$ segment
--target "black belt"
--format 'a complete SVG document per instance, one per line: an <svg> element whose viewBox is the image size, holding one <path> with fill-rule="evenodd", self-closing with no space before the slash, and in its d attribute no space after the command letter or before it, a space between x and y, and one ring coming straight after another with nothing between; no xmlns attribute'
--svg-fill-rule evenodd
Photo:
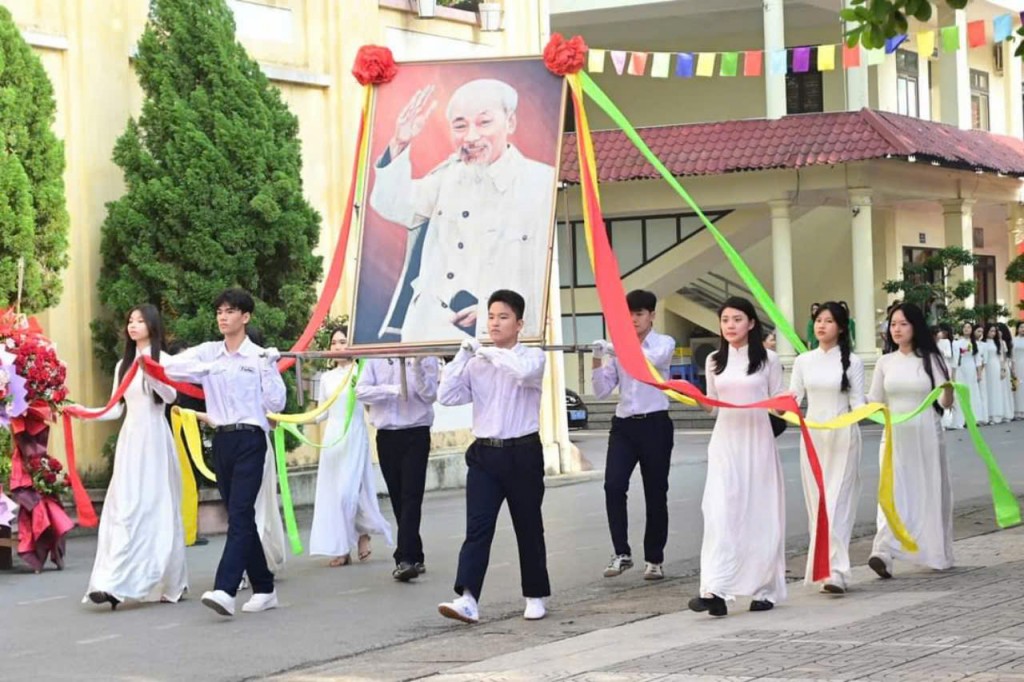
<svg viewBox="0 0 1024 682"><path fill-rule="evenodd" d="M652 412L639 414L630 415L626 417L614 417L617 419L635 419L639 420L662 415L667 415L667 410L661 410Z"/></svg>
<svg viewBox="0 0 1024 682"><path fill-rule="evenodd" d="M475 442L480 445L488 447L501 448L540 442L539 435L537 432L523 436L509 439L481 438L477 438Z"/></svg>
<svg viewBox="0 0 1024 682"><path fill-rule="evenodd" d="M215 431L218 433L228 433L241 431L264 432L263 428L255 425L242 423L240 424L230 424L216 427Z"/></svg>

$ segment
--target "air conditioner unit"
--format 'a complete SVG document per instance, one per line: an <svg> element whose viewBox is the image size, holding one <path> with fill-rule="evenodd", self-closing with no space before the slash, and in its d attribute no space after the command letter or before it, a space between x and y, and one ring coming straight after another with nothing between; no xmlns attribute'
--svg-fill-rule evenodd
<svg viewBox="0 0 1024 682"><path fill-rule="evenodd" d="M1003 44L1000 42L993 45L993 70L996 75L1002 75L1004 71L1003 50Z"/></svg>

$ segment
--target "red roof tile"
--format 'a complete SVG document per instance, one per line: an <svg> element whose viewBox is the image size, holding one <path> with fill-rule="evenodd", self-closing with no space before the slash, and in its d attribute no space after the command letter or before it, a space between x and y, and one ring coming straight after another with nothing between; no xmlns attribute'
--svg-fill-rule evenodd
<svg viewBox="0 0 1024 682"><path fill-rule="evenodd" d="M735 172L839 164L874 159L915 157L917 161L934 162L944 167L1000 173L1024 178L1024 140L975 130L962 130L949 125L863 108L856 112L815 113L787 116L777 120L741 120L641 128L637 131L675 176L714 175ZM593 132L600 182L658 178L657 174L619 129ZM575 133L564 136L560 175L563 181L573 184L579 183Z"/></svg>

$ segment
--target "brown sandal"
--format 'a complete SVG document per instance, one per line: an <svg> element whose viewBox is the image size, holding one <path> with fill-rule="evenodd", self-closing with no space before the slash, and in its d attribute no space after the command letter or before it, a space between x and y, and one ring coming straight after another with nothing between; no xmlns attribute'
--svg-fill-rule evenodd
<svg viewBox="0 0 1024 682"><path fill-rule="evenodd" d="M372 551L369 546L371 539L369 535L364 534L359 537L358 544L358 557L360 561L366 561L372 555Z"/></svg>
<svg viewBox="0 0 1024 682"><path fill-rule="evenodd" d="M351 564L351 559L350 555L346 554L346 555L334 558L328 564L329 567L336 567L345 566Z"/></svg>

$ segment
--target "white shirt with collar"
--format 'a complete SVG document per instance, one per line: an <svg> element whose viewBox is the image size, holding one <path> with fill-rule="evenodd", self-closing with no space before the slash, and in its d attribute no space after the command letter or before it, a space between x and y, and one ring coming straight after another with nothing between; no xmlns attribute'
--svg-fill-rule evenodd
<svg viewBox="0 0 1024 682"><path fill-rule="evenodd" d="M370 204L384 218L413 230L426 228L418 277L412 283L414 293L401 329L402 341L439 341L466 338L466 334L449 322L453 297L465 290L478 300L477 337L486 338L487 298L497 289L513 289L526 299L523 337L541 336L549 241L553 219L556 174L553 166L526 158L514 145L509 145L499 159L488 166L469 165L454 154L421 179L413 179L409 147L392 159L387 151L376 165ZM384 322L382 334L391 324L411 254L407 252L406 261Z"/></svg>
<svg viewBox="0 0 1024 682"><path fill-rule="evenodd" d="M391 430L432 426L434 417L433 404L437 397L439 378L439 361L433 357L426 357L417 362L410 359L404 359L407 379L407 397L403 400L400 395L401 380L400 375L402 360L384 359L375 358L366 360L356 388L357 399L369 406L369 419L376 429Z"/></svg>
<svg viewBox="0 0 1024 682"><path fill-rule="evenodd" d="M592 371L592 381L595 395L599 400L609 396L615 387L619 387L620 399L615 411L616 417L623 418L654 412L667 410L669 406L669 399L661 390L650 386L631 377L621 366L616 357L612 356L601 367ZM675 340L670 336L658 333L650 330L641 343L642 352L664 379L669 380L671 360L676 347Z"/></svg>
<svg viewBox="0 0 1024 682"><path fill-rule="evenodd" d="M274 362L260 355L264 349L246 338L235 352L229 352L224 341L209 342L187 349L179 354L162 356L161 361L169 377L175 380L201 384L205 394L206 410L211 422L217 426L240 424L251 424L269 430L266 413L284 410L286 399L286 388Z"/></svg>
<svg viewBox="0 0 1024 682"><path fill-rule="evenodd" d="M511 439L538 432L543 378L546 360L544 352L538 348L518 344L511 349L488 347L481 348L474 354L461 349L452 362L444 367L438 393L438 402L450 406L473 403L473 433L476 438Z"/></svg>

